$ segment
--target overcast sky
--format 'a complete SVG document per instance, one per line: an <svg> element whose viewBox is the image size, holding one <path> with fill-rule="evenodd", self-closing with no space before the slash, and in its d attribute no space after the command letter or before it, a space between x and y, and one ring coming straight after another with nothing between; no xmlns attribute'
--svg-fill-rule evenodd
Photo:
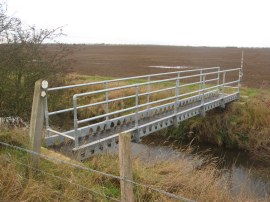
<svg viewBox="0 0 270 202"><path fill-rule="evenodd" d="M69 43L98 43L121 44L150 44L173 45L212 46L265 47L270 47L270 0L264 0L170 0L77 0L6 0L9 13L20 18L26 23L31 25L35 24L38 28L53 28L66 24L63 31L68 35L60 40Z"/></svg>

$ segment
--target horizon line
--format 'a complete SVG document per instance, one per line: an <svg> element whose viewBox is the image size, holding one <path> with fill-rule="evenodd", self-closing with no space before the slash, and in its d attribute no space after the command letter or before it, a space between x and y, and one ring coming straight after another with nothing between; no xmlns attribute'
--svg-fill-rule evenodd
<svg viewBox="0 0 270 202"><path fill-rule="evenodd" d="M270 46L220 46L202 45L181 45L165 44L161 44L135 43L97 43L90 43L84 42L80 43L68 42L58 42L54 43L42 43L45 44L49 45L58 44L75 45L96 45L113 46L166 46L179 47L183 47L206 48L240 48L238 49L244 48L248 48L269 49L270 47Z"/></svg>

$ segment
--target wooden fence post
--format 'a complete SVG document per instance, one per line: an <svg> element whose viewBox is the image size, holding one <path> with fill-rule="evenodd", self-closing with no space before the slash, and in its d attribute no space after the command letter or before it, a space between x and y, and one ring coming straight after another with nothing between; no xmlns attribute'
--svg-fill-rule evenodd
<svg viewBox="0 0 270 202"><path fill-rule="evenodd" d="M35 82L35 86L33 98L32 108L30 124L30 129L29 133L30 139L30 143L31 149L35 152L40 153L41 149L42 130L43 126L44 116L44 111L45 107L44 103L46 95L46 90L48 86L48 82L44 80L39 80ZM38 168L39 164L39 156L36 155L32 155L32 165L34 168Z"/></svg>
<svg viewBox="0 0 270 202"><path fill-rule="evenodd" d="M120 172L120 177L130 180L133 180L132 174L132 170L131 151L131 135L126 133L121 133L119 136L119 152ZM122 180L120 181L121 189L121 202L134 202L133 185L131 182L127 182L127 181Z"/></svg>

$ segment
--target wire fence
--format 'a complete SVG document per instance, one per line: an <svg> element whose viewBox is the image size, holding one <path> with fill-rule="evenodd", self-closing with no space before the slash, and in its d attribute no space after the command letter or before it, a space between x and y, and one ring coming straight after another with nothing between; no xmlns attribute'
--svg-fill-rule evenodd
<svg viewBox="0 0 270 202"><path fill-rule="evenodd" d="M144 184L130 180L126 179L126 178L115 175L101 171L86 167L82 165L68 161L53 157L38 153L28 149L20 147L20 146L13 145L3 142L0 141L0 144L2 147L9 148L24 152L31 155L39 156L40 158L48 160L54 162L67 165L72 167L78 169L82 170L101 175L105 177L112 178L120 181L121 180L134 184L135 186L143 188L149 191L151 191L161 195L163 195L168 198L179 201L189 202L193 202L194 200L189 199L179 195L174 194L158 188L151 185ZM89 192L93 195L97 197L105 199L111 201L120 201L119 199L112 197L93 189L91 189L79 183L73 182L69 179L67 179L45 171L40 169L34 168L30 164L22 163L17 161L13 161L14 163L36 171L44 174L47 176L54 178L58 180L64 181L85 190ZM76 199L74 199L70 198L71 201L76 201ZM10 159L12 158L7 158Z"/></svg>

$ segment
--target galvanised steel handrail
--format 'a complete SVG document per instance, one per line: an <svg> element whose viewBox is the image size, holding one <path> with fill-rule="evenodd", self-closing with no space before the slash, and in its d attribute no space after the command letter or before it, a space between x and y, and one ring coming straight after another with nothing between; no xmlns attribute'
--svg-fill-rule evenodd
<svg viewBox="0 0 270 202"><path fill-rule="evenodd" d="M49 88L48 87L47 92L70 89L75 88L81 87L92 86L101 84L105 84L106 90L108 87L109 83L124 81L132 80L133 79L140 79L147 78L149 83L152 77L154 77L170 75L175 74L179 75L182 73L186 73L200 71L202 74L202 71L209 70L218 69L219 72L220 68L221 67L211 67L207 68L201 68L189 70L185 70L170 72L153 74L124 78L108 80L103 81L93 82L88 83L71 85L59 87ZM60 110L51 112L48 111L48 104L47 97L46 95L45 102L45 120L47 130L49 127L49 116L58 114L63 113L70 112L68 111L73 111L73 108L65 109ZM151 89L150 84L148 84L148 93ZM106 111L108 111L108 102L106 105ZM150 93L147 97L148 102L150 98ZM106 96L108 99L108 92L106 92Z"/></svg>
<svg viewBox="0 0 270 202"><path fill-rule="evenodd" d="M219 93L219 88L222 87L222 97L224 97L224 88L232 84L236 83L240 84L240 78L241 80L240 72L241 68L229 69L220 71L220 67L214 67L212 68L200 69L181 71L158 74L146 75L142 76L119 79L97 82L67 86L54 88L50 88L49 91L53 91L58 90L93 85L102 84L106 84L106 89L99 90L90 92L80 93L73 95L73 107L71 108L56 111L52 112L48 112L48 110L45 110L45 118L48 118L49 116L71 111L73 111L74 115L74 137L53 130L46 124L48 130L56 134L64 136L74 140L75 140L75 147L78 147L78 142L79 124L89 122L97 119L104 118L108 121L110 116L128 111L135 110L135 112L130 114L135 115L135 127L138 127L138 119L139 109L143 107L147 107L147 109L154 109L160 105L152 107L150 106L152 105L171 100L175 100L175 113L177 113L176 107L178 102L180 98L198 93L202 96L201 103L202 107L204 103L204 93L209 90L217 88L217 92ZM82 109L87 107L91 107L100 105L102 104L106 104L106 113L97 116L84 119L78 121L78 115L77 113L78 109ZM109 112L108 104L112 102L128 99L130 98L135 98L135 106L111 112ZM84 105L78 107L77 101L79 97L93 95L100 93L105 93L105 101L97 102ZM111 82L128 80L137 78L148 78L147 82L140 83L136 84L124 85L124 86L108 88L108 84ZM112 91L127 89L129 88L136 88L136 93L128 96L120 97L113 99L109 99L108 93ZM175 95L173 96L157 100L150 102L150 95L157 93L166 91L175 89ZM172 81L176 81L176 85L168 88L151 91L151 84L157 84L165 82L170 82ZM239 71L239 79L234 81L225 83L226 72L232 72L235 71ZM180 88L187 86L195 85L200 83L200 89L196 90L186 93L180 93ZM152 81L150 79L151 76L160 76L165 75L176 74L177 72L177 77ZM180 84L180 81L184 79L194 78L195 77L200 77L200 81L196 82ZM200 74L197 74L185 76L179 76L183 73L189 72L193 72L196 71L200 71ZM205 84L212 81L217 81L217 85L205 88ZM147 96L145 104L139 104L139 97ZM147 86L147 92L139 93L139 88L142 86ZM217 73L217 78L210 79L206 80L206 75L216 75ZM203 73L203 70L207 70L209 69L218 69L218 71L212 72L207 72ZM220 84L220 74L223 74L223 80L222 84ZM239 91L239 84L238 86L238 93Z"/></svg>
<svg viewBox="0 0 270 202"><path fill-rule="evenodd" d="M107 101L103 101L90 104L79 106L78 105L77 109L81 109L89 107L91 107L108 103L122 100L127 99L134 98L137 96L135 95L131 95L129 96L121 97L113 99L110 99L110 100L106 98ZM163 89L138 94L139 98L141 96L150 95L152 94L166 91L176 89L177 87L171 87ZM73 111L73 107L66 109L52 112L47 113L50 115L54 115L71 111ZM198 82L190 83L179 86L178 87L183 87L191 86L195 84L199 84L201 83L200 81ZM217 78L213 78L215 79L210 79L205 81L206 83L209 82L214 81L219 79ZM107 95L106 96L107 98ZM148 100L149 102L149 99Z"/></svg>
<svg viewBox="0 0 270 202"><path fill-rule="evenodd" d="M124 86L116 87L100 90L83 93L81 93L73 95L73 99L75 99L82 96L86 96L100 93L113 91L117 90L121 90L138 86L142 86L150 84L155 84L165 82L174 81L178 79L184 79L197 77L207 75L213 75L213 74L229 72L240 70L240 68L237 68L233 69L225 70L214 72L205 73L193 75L181 77L177 77L166 79L154 81L147 82L136 84L132 84Z"/></svg>
<svg viewBox="0 0 270 202"><path fill-rule="evenodd" d="M239 75L240 73L240 68L236 68L234 69L219 71L215 72L205 73L194 75L161 80L129 85L101 90L90 92L83 93L79 94L75 94L73 97L74 119L75 142L75 147L78 147L78 128L79 124L85 123L91 121L102 118L106 117L107 121L109 116L121 113L132 110L136 109L135 116L135 128L139 127L138 126L138 114L139 108L166 101L174 99L176 99L176 103L178 99L178 98L186 96L191 94L198 93L202 93L201 105L203 106L204 104L204 94L206 90L208 90L222 86L222 94L224 98L224 87L225 85L229 85L234 83L238 83L239 85L240 80L238 80L231 82L225 83L225 80L226 72L239 71ZM130 88L134 88L132 87L136 87L136 101L135 106L123 109L108 113L108 111L104 114L93 117L87 118L88 119L79 120L77 119L77 115L75 117L75 113L77 114L77 98L79 97L93 95L98 93L102 93L106 92L107 93L111 91L120 90ZM202 88L199 90L194 91L187 93L166 98L151 102L148 102L144 104L139 105L138 103L139 87L142 86L150 84L154 84L163 82L172 81L176 80L176 85L178 89L182 86L178 84L181 79L183 79L197 77L202 75L202 80L200 77L200 82L198 83L202 83ZM223 83L212 87L205 88L206 75L211 75L216 74L220 75L220 73L223 73ZM190 84L190 85L195 83L194 82ZM108 100L105 101L108 103Z"/></svg>
<svg viewBox="0 0 270 202"><path fill-rule="evenodd" d="M198 90L183 94L166 98L158 100L143 104L139 105L136 105L132 107L127 108L120 110L115 111L113 112L107 113L93 117L81 120L77 120L79 124L91 121L113 115L124 112L139 108L145 107L152 104L157 104L157 103L166 101L171 100L177 98L183 97L194 94L200 92L204 92L205 90L209 90L214 89L218 87L222 87L224 85L222 84L220 85L218 85L202 89L203 90ZM236 83L240 82L238 81L240 80L235 80L237 81L234 81L226 83L224 84L228 85ZM134 96L137 97L137 94Z"/></svg>
<svg viewBox="0 0 270 202"><path fill-rule="evenodd" d="M144 75L140 76L129 77L125 78L114 79L102 81L93 82L81 84L77 84L65 86L49 88L48 89L47 91L53 91L69 89L74 88L89 86L103 84L115 82L126 81L128 80L139 79L147 78L148 79L152 77L164 76L169 75L181 73L185 73L189 72L200 71L216 69L220 69L220 67L212 67L208 68L203 68L188 70L184 70L172 72L161 73Z"/></svg>
<svg viewBox="0 0 270 202"><path fill-rule="evenodd" d="M205 81L205 76L214 74L219 73L217 74L223 73L225 76L226 72L229 72L239 70L241 69L239 68L234 69L226 70L215 72L206 73L194 75L182 77L178 77L174 78L155 81L129 85L101 90L90 92L78 94L75 94L73 97L73 109L76 108L76 112L79 108L77 105L77 98L83 96L87 96L99 93L108 92L116 90L120 90L128 88L136 87L137 88L140 86L157 83L161 83L165 81L170 81L175 80L179 81L180 79L191 78L201 76L203 76L203 84L204 86L207 81L206 79ZM87 122L93 120L105 117L119 113L120 113L136 109L136 107L132 107L124 109L102 115L97 116L89 118L84 120L78 121L78 124ZM106 99L106 101L97 103L93 103L89 105L80 106L80 108L95 106L101 104L109 103L109 100ZM160 102L166 101L171 99L183 97L183 95L179 95L181 96L175 96L163 99ZM179 85L178 86L178 88L185 86L193 85L196 83L201 83L201 81L199 82L194 82L189 84ZM198 90L200 91L195 91L191 93L193 94L199 92L205 92L202 90ZM135 94L137 95L129 96L127 97L129 98L136 97L140 95ZM118 98L117 101L120 100L126 99L126 97L121 97L123 98ZM148 106L155 103L156 102L151 102L148 104L145 105ZM210 89L219 87L219 85L215 86L210 88ZM209 81L217 80L218 78L214 79L210 79ZM177 87L173 87L170 89L176 89ZM148 92L144 94L148 94L151 92ZM71 108L67 110L71 110L72 108ZM208 89L203 89L206 90Z"/></svg>

